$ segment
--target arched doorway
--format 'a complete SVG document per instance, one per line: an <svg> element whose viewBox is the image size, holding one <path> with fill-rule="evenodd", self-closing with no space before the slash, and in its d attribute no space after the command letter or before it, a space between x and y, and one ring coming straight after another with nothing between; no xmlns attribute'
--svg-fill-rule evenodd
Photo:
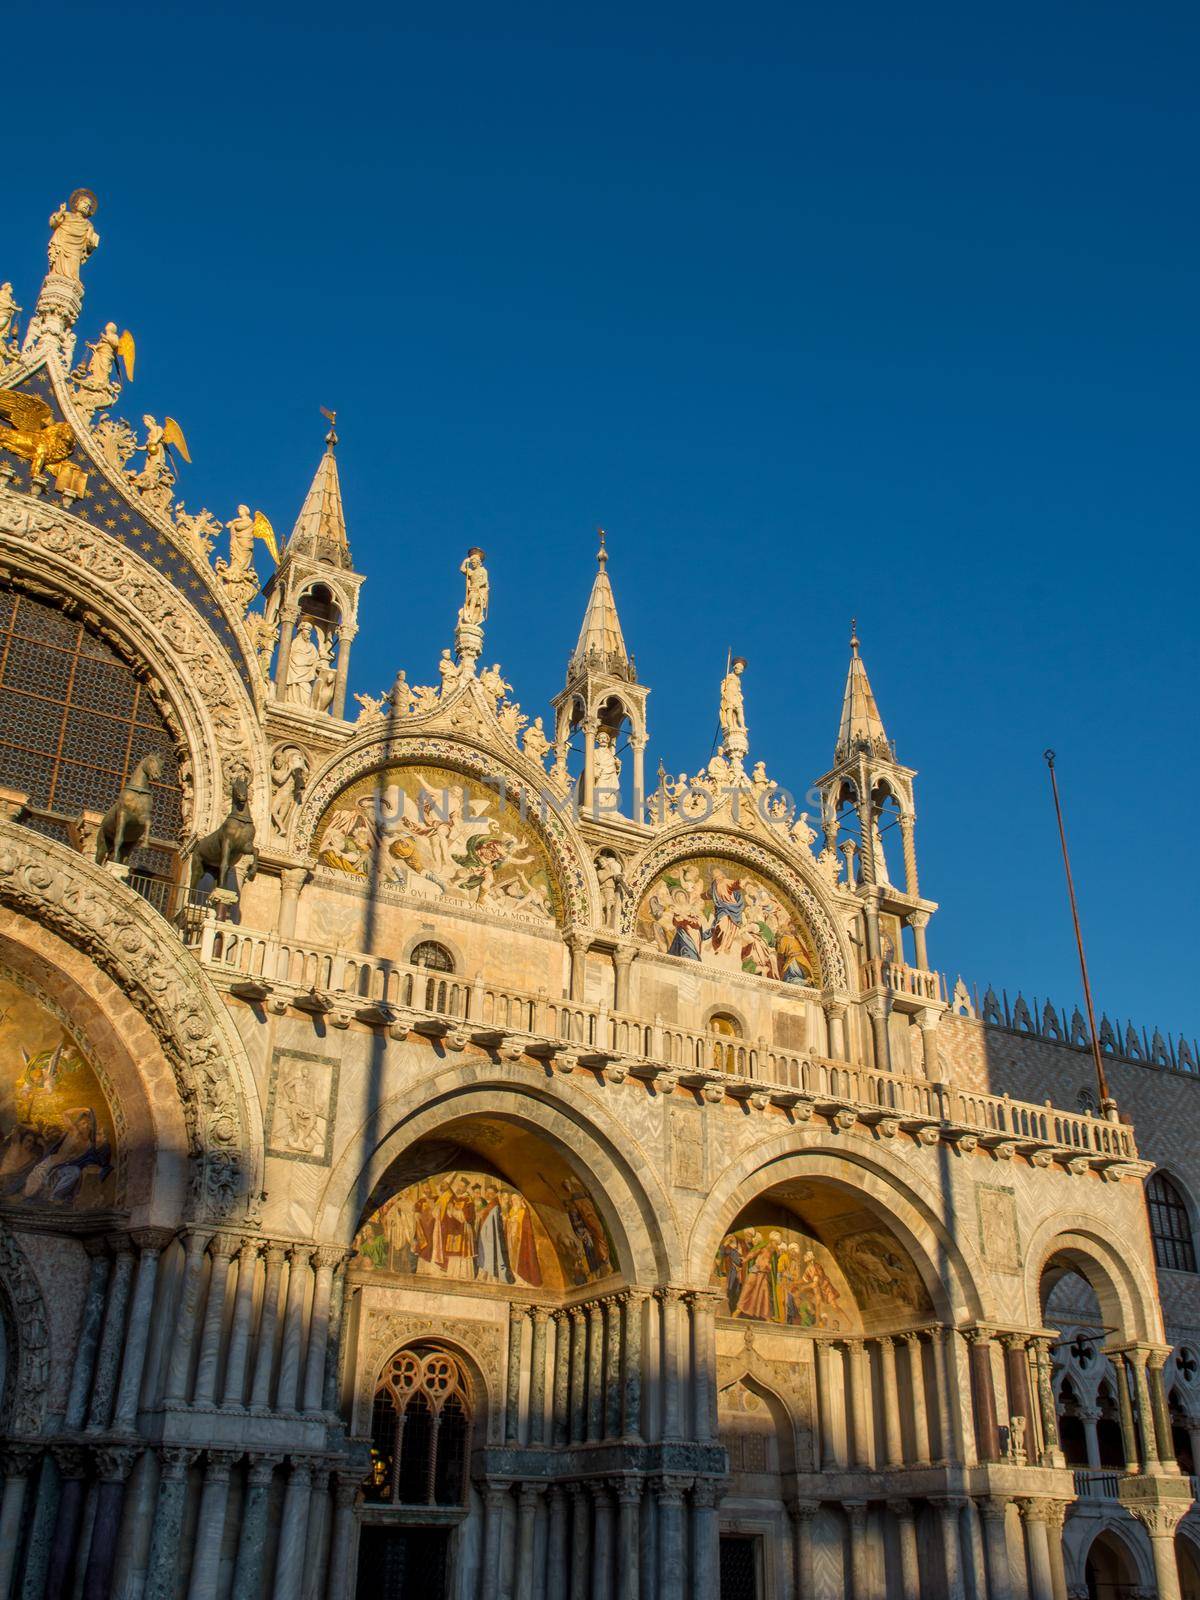
<svg viewBox="0 0 1200 1600"><path fill-rule="evenodd" d="M1136 1600L1136 1596L1142 1593L1136 1565L1127 1546L1113 1531L1106 1529L1098 1534L1089 1550L1085 1565L1085 1579L1087 1587L1088 1600Z"/></svg>
<svg viewBox="0 0 1200 1600"><path fill-rule="evenodd" d="M358 1559L358 1593L379 1600L405 1600L419 1592L423 1600L440 1600L449 1591L455 1534L469 1510L468 1468L476 1400L471 1379L461 1357L434 1341L399 1349L385 1364L374 1394L371 1421L371 1469L363 1488L364 1507Z"/></svg>

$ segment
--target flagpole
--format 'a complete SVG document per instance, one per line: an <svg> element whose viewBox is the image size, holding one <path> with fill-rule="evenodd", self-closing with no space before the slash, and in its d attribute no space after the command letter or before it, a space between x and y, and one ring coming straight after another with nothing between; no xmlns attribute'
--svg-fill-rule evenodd
<svg viewBox="0 0 1200 1600"><path fill-rule="evenodd" d="M1101 1114L1116 1117L1116 1102L1111 1097L1104 1068L1084 947L1066 836L1064 820L1055 771L1055 751L1046 749L1044 755L1049 771L1080 966L1095 1070L1100 1100Z"/></svg>

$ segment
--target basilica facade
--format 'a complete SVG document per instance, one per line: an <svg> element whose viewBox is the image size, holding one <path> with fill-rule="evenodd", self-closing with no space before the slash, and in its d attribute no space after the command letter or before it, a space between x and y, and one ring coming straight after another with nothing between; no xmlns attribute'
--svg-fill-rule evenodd
<svg viewBox="0 0 1200 1600"><path fill-rule="evenodd" d="M83 307L98 202L80 190L50 216L49 269L26 317L10 282L0 292L0 1600L393 1600L1059 1600L1200 1597L1200 1520L1191 1508L1200 1426L1195 1045L1104 1018L1098 1029L1112 1099L1098 1097L1088 1027L1079 1014L946 980L932 963L915 822L915 772L897 758L853 637L837 736L800 771L770 776L752 754L753 669L736 657L712 684L721 748L695 775L647 772L647 695L621 631L604 539L564 683L541 715L523 709L486 647L490 612L517 588L477 550L446 552L462 587L438 662L405 659L387 691L351 693L350 658L364 597L341 499L335 421L288 536L233 485L228 518L186 506L186 431L133 405L134 336ZM812 816L795 806L818 770Z"/></svg>

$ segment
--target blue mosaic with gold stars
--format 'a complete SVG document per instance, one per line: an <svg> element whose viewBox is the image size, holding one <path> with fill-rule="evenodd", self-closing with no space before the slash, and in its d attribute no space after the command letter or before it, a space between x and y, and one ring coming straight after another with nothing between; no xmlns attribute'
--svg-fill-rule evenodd
<svg viewBox="0 0 1200 1600"><path fill-rule="evenodd" d="M220 642L253 699L256 665L247 659L224 612L192 561L172 539L123 498L78 450L68 459L88 472L88 488L70 505L70 514L82 519L94 528L119 541L163 574L202 618ZM14 387L37 395L49 405L56 420L64 420L48 370L43 366ZM11 486L15 491L29 493L32 463L6 452L4 460L15 469ZM53 505L58 497L50 487L40 497L43 504Z"/></svg>

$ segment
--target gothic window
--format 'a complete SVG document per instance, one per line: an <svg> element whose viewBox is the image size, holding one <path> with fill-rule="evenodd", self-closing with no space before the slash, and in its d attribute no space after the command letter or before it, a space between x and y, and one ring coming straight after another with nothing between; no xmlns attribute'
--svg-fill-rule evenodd
<svg viewBox="0 0 1200 1600"><path fill-rule="evenodd" d="M399 1351L386 1365L375 1395L372 1416L372 1469L365 1486L368 1500L399 1506L459 1506L465 1503L471 1420L470 1386L466 1375L456 1358L438 1347L420 1346Z"/></svg>
<svg viewBox="0 0 1200 1600"><path fill-rule="evenodd" d="M422 941L414 947L409 958L410 964L436 971L452 973L455 969L453 957L445 947L434 941Z"/></svg>
<svg viewBox="0 0 1200 1600"><path fill-rule="evenodd" d="M28 794L32 827L65 841L68 824L86 810L103 813L116 798L136 764L153 750L163 761L162 779L152 785L152 846L139 852L136 869L170 875L182 824L180 794L173 737L143 682L108 642L54 606L16 591L0 590L0 694L5 712L0 724L0 784Z"/></svg>
<svg viewBox="0 0 1200 1600"><path fill-rule="evenodd" d="M1164 1174L1156 1171L1147 1182L1147 1199L1155 1257L1158 1267L1196 1273L1196 1258L1188 1209L1180 1189Z"/></svg>

